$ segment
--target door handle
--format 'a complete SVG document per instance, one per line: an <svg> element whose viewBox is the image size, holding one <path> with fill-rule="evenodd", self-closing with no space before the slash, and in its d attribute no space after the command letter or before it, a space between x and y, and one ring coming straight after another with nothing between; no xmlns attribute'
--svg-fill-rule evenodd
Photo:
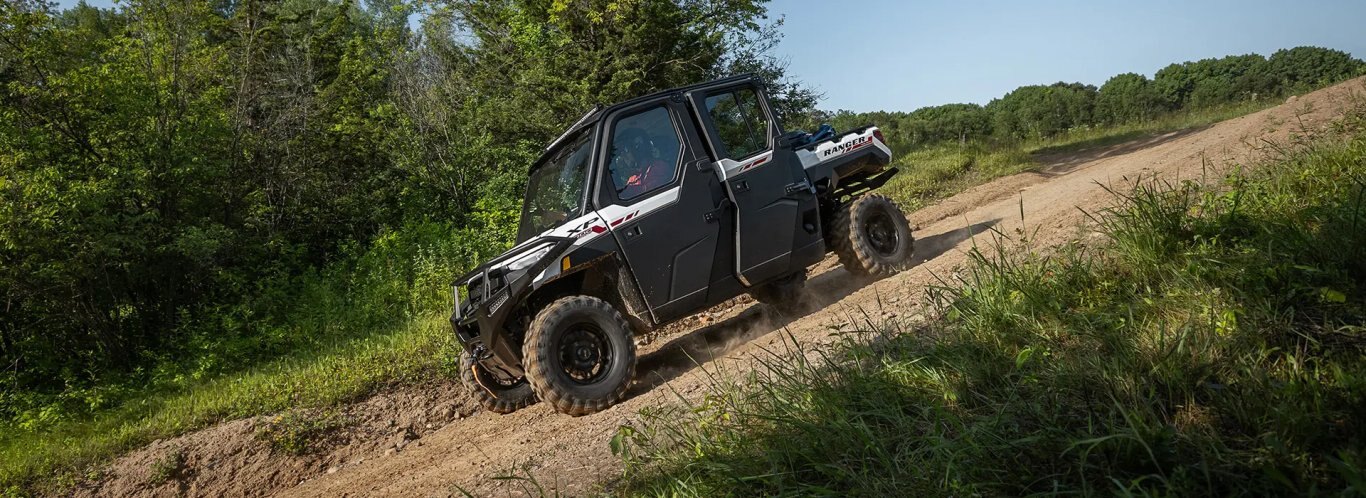
<svg viewBox="0 0 1366 498"><path fill-rule="evenodd" d="M704 213L704 220L709 223L716 221L719 219L720 214L729 209L733 204L731 200L727 198L723 198L719 204L711 211Z"/></svg>
<svg viewBox="0 0 1366 498"><path fill-rule="evenodd" d="M624 235L628 238L636 237L643 233L639 225L634 225L624 230Z"/></svg>
<svg viewBox="0 0 1366 498"><path fill-rule="evenodd" d="M814 194L815 192L810 183L805 178L802 181L790 184L785 187L785 194L790 195L797 192L808 192Z"/></svg>

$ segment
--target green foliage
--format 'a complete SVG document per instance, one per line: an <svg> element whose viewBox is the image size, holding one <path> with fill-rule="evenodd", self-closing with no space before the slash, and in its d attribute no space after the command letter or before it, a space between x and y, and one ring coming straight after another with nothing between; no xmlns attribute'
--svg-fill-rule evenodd
<svg viewBox="0 0 1366 498"><path fill-rule="evenodd" d="M1131 73L1124 73L1113 77L1100 87L1096 100L1095 121L1110 124L1118 124L1143 121L1153 118L1162 108L1159 96L1153 87L1152 82L1142 75Z"/></svg>
<svg viewBox="0 0 1366 498"><path fill-rule="evenodd" d="M3 16L43 20L28 24L0 22L19 43L6 45L22 63L8 71L0 108L14 117L1 125L4 190L0 233L5 263L0 280L9 312L0 321L5 339L4 355L15 384L27 387L76 387L117 376L199 339L194 335L219 308L256 293L263 280L325 263L343 240L364 240L380 226L401 221L391 202L375 197L393 187L392 169L371 163L372 137L385 126L369 112L356 112L347 102L379 98L379 89L365 88L362 74L376 70L348 63L352 60L371 60L350 23L346 6L317 10L327 25L282 15L276 44L258 50L286 60L274 74L295 84L267 105L236 64L252 65L238 44L258 20L229 19L202 2L168 5L138 2L118 11L101 11L86 17L119 19L126 29L102 36L61 25L41 7L9 6ZM70 36L92 52L63 57L52 51L69 45ZM253 335L250 329L212 331L213 336ZM298 57L308 60L307 74L299 74ZM283 13L299 4L284 3L277 8Z"/></svg>
<svg viewBox="0 0 1366 498"><path fill-rule="evenodd" d="M1258 99L1295 91L1292 87L1279 84L1272 65L1262 56L1253 54L1173 64L1158 71L1154 78L1154 85L1169 109L1192 108L1202 108L1234 102ZM1307 50L1325 50L1309 47L1302 47Z"/></svg>
<svg viewBox="0 0 1366 498"><path fill-rule="evenodd" d="M1269 59L1270 72L1275 83L1292 92L1301 92L1366 73L1366 62L1361 61L1342 51L1317 47L1296 47L1276 51Z"/></svg>
<svg viewBox="0 0 1366 498"><path fill-rule="evenodd" d="M1037 85L1021 87L989 103L986 108L993 118L993 132L999 136L1017 139L1049 137L1071 129L1093 124L1092 115L1097 94L1095 87L1078 83L1058 83L1046 86Z"/></svg>
<svg viewBox="0 0 1366 498"><path fill-rule="evenodd" d="M645 412L644 423L622 428L612 444L628 465L623 488L628 494L703 496L802 495L844 496L1077 495L1106 494L1176 496L1297 494L1353 495L1361 492L1366 382L1361 323L1366 319L1366 210L1366 130L1360 111L1343 125L1347 138L1328 138L1299 152L1289 152L1252 172L1234 171L1221 184L1137 185L1118 207L1098 217L1110 240L1091 247L1073 244L1042 255L1030 250L1027 242L1003 240L994 253L971 252L972 262L954 283L932 293L946 320L911 332L897 323L867 323L873 340L851 341L816 365L807 360L818 353L798 350L770 357L748 378L718 384L710 396L689 406Z"/></svg>

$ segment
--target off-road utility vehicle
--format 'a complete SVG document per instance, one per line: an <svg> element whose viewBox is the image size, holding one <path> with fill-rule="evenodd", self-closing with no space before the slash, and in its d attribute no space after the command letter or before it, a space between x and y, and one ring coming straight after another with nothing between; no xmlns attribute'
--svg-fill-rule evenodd
<svg viewBox="0 0 1366 498"><path fill-rule="evenodd" d="M905 216L889 198L869 193L897 172L888 166L892 155L879 130L871 126L836 134L784 133L758 77L745 75L674 89L592 110L551 143L532 165L515 247L455 281L456 301L451 321L464 350L461 366L464 380L488 410L506 414L543 399L565 414L582 415L600 411L621 400L634 377L637 357L634 337L744 293L782 310L795 305L808 268L832 250L849 272L883 277L906 267L911 260L913 238Z"/></svg>

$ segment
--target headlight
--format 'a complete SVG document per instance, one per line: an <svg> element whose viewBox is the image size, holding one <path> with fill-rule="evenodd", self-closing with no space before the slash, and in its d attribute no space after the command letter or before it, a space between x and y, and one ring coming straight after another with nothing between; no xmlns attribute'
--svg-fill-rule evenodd
<svg viewBox="0 0 1366 498"><path fill-rule="evenodd" d="M546 245L525 255L517 258L508 263L505 268L509 271L516 271L524 269L532 265L547 255L553 246Z"/></svg>

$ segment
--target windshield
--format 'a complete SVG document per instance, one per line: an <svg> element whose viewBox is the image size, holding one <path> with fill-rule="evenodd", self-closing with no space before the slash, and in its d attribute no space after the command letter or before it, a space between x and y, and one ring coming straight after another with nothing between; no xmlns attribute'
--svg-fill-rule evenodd
<svg viewBox="0 0 1366 498"><path fill-rule="evenodd" d="M590 150L588 129L570 140L543 164L535 168L530 175L517 238L519 243L571 219L579 217L582 213Z"/></svg>

